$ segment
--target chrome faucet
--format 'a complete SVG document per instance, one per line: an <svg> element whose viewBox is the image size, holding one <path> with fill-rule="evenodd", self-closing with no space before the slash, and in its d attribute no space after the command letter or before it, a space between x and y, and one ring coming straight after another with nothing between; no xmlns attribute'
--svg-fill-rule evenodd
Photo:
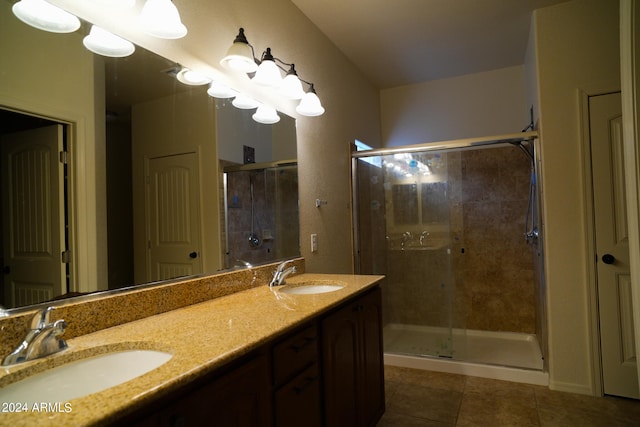
<svg viewBox="0 0 640 427"><path fill-rule="evenodd" d="M292 274L298 272L295 266L288 268L285 267L290 263L294 261L288 260L279 264L277 268L273 273L273 277L269 285L270 287L284 285L286 282L286 277Z"/></svg>
<svg viewBox="0 0 640 427"><path fill-rule="evenodd" d="M34 315L31 322L31 328L22 342L15 350L3 359L2 366L8 366L50 355L67 348L67 344L65 340L58 337L63 334L67 326L66 322L61 319L51 323L49 319L50 313L55 307L47 307Z"/></svg>

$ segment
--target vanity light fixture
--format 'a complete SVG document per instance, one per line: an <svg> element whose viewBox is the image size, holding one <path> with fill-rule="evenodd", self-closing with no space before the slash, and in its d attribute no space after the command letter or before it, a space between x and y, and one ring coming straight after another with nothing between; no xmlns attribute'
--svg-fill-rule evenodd
<svg viewBox="0 0 640 427"><path fill-rule="evenodd" d="M320 100L317 95L313 84L310 84L310 89L305 94L296 108L296 111L300 114L306 116L313 117L322 115L325 111L321 104Z"/></svg>
<svg viewBox="0 0 640 427"><path fill-rule="evenodd" d="M105 30L100 27L93 25L91 28L90 32L83 40L84 46L89 50L99 55L111 57L125 57L131 55L135 50L135 46L130 42Z"/></svg>
<svg viewBox="0 0 640 427"><path fill-rule="evenodd" d="M255 60L252 46L248 42L244 33L244 29L240 27L239 32L230 48L220 62L225 67L235 71L246 73L251 73L256 72L258 65Z"/></svg>
<svg viewBox="0 0 640 427"><path fill-rule="evenodd" d="M211 83L212 79L206 76L201 73L194 71L184 67L181 68L176 75L176 78L182 83L188 85L197 86Z"/></svg>
<svg viewBox="0 0 640 427"><path fill-rule="evenodd" d="M147 0L141 12L140 18L144 31L149 34L156 37L166 39L176 39L184 37L187 33L187 29L181 21L179 13L176 7L171 0Z"/></svg>
<svg viewBox="0 0 640 427"><path fill-rule="evenodd" d="M264 124L274 124L280 121L280 117L277 112L274 108L264 104L260 104L257 108L256 112L251 116L256 122Z"/></svg>
<svg viewBox="0 0 640 427"><path fill-rule="evenodd" d="M285 62L271 54L271 48L267 48L259 60L255 58L253 46L247 40L243 28L240 28L234 42L227 52L227 55L219 62L224 66L232 70L249 74L256 72L251 80L260 85L272 87L280 91L281 95L288 99L296 100L300 99L300 103L296 108L297 113L306 116L321 116L325 111L318 97L313 84L300 78L296 72L294 64ZM302 87L303 82L310 86L309 90L305 93ZM287 71L283 80L280 70ZM281 66L289 67L288 71Z"/></svg>
<svg viewBox="0 0 640 427"><path fill-rule="evenodd" d="M79 19L75 16L52 4L44 0L21 0L12 6L12 10L15 16L25 23L31 26L41 30L57 33L70 33L79 29L81 24Z"/></svg>

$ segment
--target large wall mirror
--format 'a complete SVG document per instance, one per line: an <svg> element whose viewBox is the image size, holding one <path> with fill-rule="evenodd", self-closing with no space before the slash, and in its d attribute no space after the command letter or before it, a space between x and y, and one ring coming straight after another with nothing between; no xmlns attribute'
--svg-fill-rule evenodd
<svg viewBox="0 0 640 427"><path fill-rule="evenodd" d="M2 151L0 194L2 198L0 263L2 267L0 305L13 308L88 292L105 291L178 277L211 273L238 266L238 262L258 264L299 255L295 120L280 113L281 121L273 126L253 122L250 111L235 109L229 100L218 100L207 95L207 86L187 86L175 80L178 64L138 47L133 55L123 58L103 58L86 50L81 41L90 28L86 23L74 34L54 34L34 29L19 21L11 12L12 1L0 0L0 144ZM95 267L79 275L74 264L86 252L96 253ZM75 246L78 241L95 243L91 248ZM85 212L96 212L80 228ZM236 242L247 251L229 252ZM84 172L95 179L81 180ZM246 159L247 148L255 156ZM232 190L224 186L233 180Z"/></svg>

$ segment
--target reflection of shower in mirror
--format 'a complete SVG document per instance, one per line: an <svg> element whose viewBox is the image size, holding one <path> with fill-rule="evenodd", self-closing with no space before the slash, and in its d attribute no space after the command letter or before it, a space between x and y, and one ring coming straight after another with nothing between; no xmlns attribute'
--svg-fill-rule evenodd
<svg viewBox="0 0 640 427"><path fill-rule="evenodd" d="M254 185L254 180L255 174L250 175L250 192L251 214L251 229L248 240L250 247L255 248L260 246L261 242L260 238L256 234L254 229L255 223L255 208Z"/></svg>

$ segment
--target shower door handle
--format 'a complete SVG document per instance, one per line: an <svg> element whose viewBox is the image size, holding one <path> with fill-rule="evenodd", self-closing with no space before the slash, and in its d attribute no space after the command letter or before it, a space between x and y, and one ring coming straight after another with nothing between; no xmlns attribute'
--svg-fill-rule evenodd
<svg viewBox="0 0 640 427"><path fill-rule="evenodd" d="M609 254L606 254L602 256L602 262L604 262L606 264L612 264L615 262L615 258L613 255Z"/></svg>

